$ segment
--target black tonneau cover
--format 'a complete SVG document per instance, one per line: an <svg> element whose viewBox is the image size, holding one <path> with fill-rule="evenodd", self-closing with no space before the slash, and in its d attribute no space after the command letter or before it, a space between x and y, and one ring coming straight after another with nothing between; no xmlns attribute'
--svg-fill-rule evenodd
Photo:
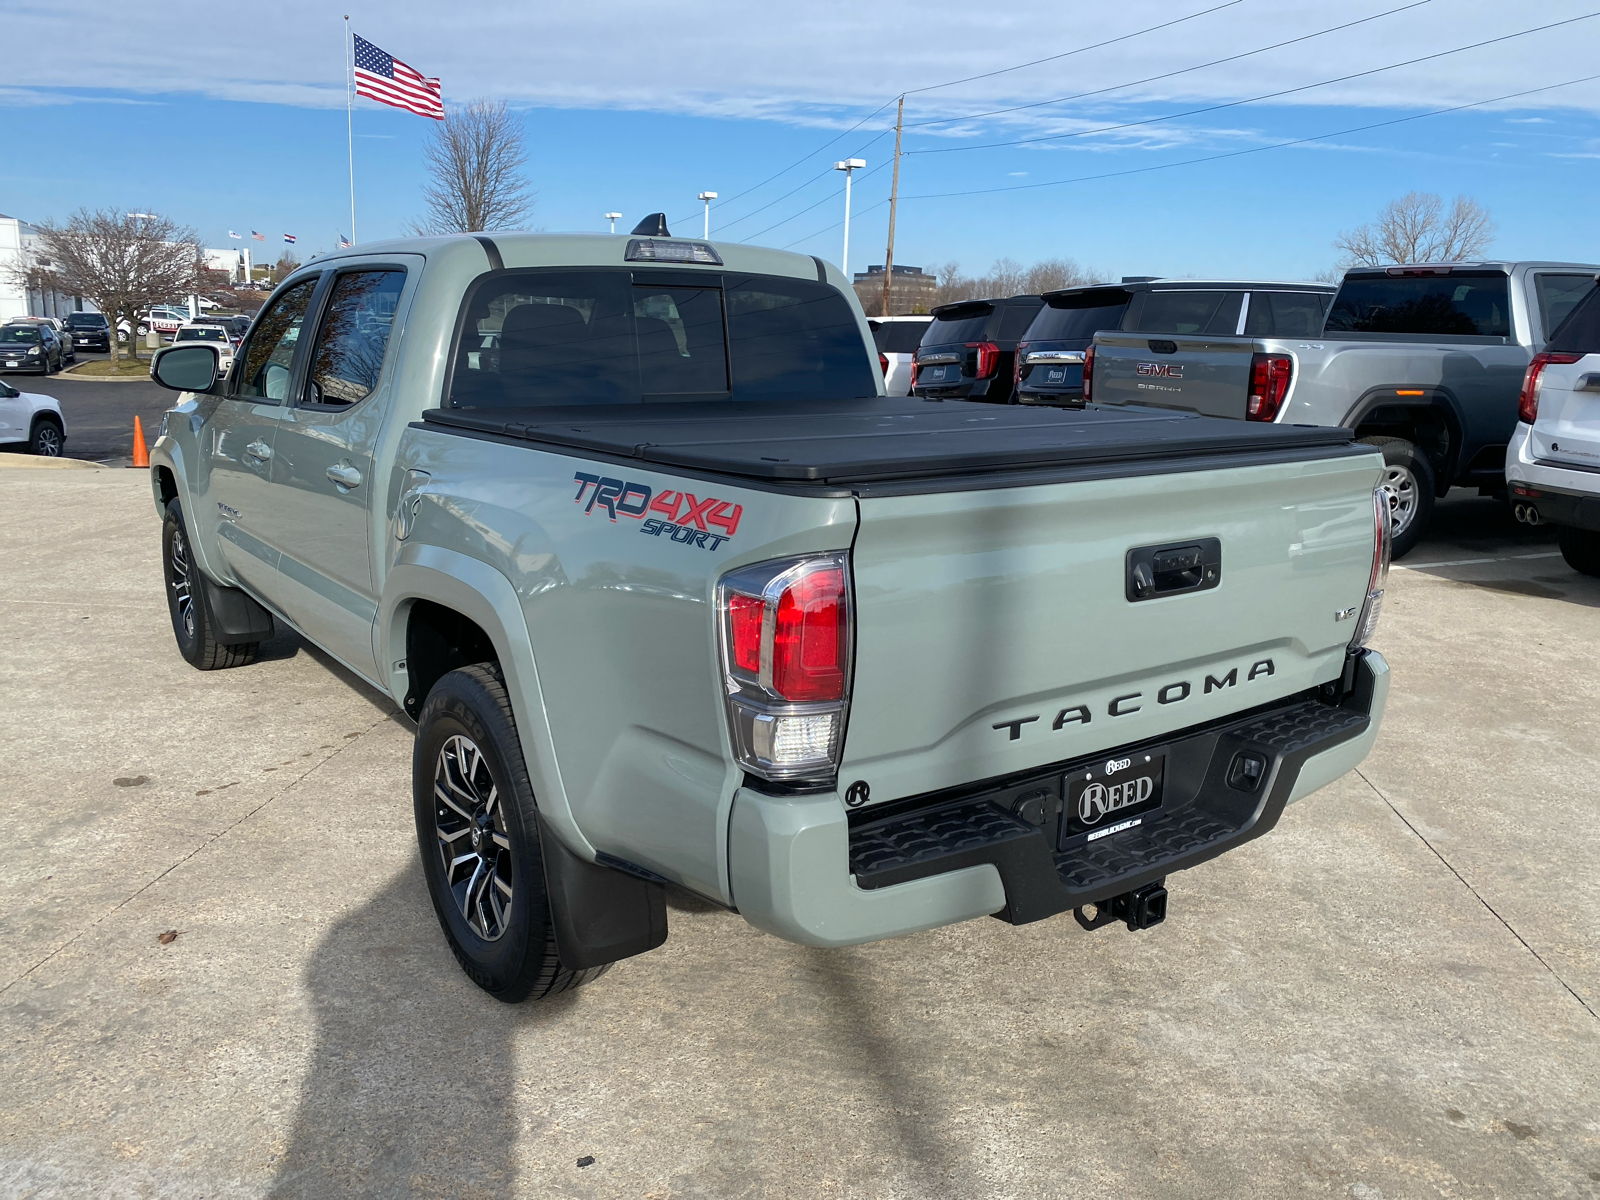
<svg viewBox="0 0 1600 1200"><path fill-rule="evenodd" d="M839 401L686 403L667 405L478 410L434 409L421 414L427 424L528 441L535 444L755 480L841 484L1008 470L1310 450L1348 446L1354 436L1349 429L1302 425L1255 424L1160 410L1123 407L1079 410L928 401L913 396Z"/></svg>

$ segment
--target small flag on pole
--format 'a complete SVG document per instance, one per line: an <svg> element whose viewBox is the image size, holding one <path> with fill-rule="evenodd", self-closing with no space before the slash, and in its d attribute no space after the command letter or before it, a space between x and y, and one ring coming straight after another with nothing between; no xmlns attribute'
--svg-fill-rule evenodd
<svg viewBox="0 0 1600 1200"><path fill-rule="evenodd" d="M338 240L339 248L351 248L354 244L341 233Z"/></svg>
<svg viewBox="0 0 1600 1200"><path fill-rule="evenodd" d="M265 241L266 237L263 233L252 230L251 237L252 240L261 241Z"/></svg>
<svg viewBox="0 0 1600 1200"><path fill-rule="evenodd" d="M242 240L240 235L230 229L228 232L228 237L233 240Z"/></svg>
<svg viewBox="0 0 1600 1200"><path fill-rule="evenodd" d="M284 233L283 238L284 242L288 244L293 244L297 242L297 238L294 234Z"/></svg>
<svg viewBox="0 0 1600 1200"><path fill-rule="evenodd" d="M436 78L429 78L357 35L354 35L354 76L357 94L423 116L442 120L444 116L441 82Z"/></svg>

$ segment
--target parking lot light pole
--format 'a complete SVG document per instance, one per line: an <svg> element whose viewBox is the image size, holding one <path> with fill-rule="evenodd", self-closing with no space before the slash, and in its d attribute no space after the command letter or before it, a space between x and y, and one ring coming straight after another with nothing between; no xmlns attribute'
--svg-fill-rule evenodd
<svg viewBox="0 0 1600 1200"><path fill-rule="evenodd" d="M603 215L610 223L610 233L615 234L615 221L623 216L620 212L609 212Z"/></svg>
<svg viewBox="0 0 1600 1200"><path fill-rule="evenodd" d="M718 197L718 193L714 191L702 191L698 197L705 205L705 217L703 237L705 240L709 240L709 212L710 202Z"/></svg>
<svg viewBox="0 0 1600 1200"><path fill-rule="evenodd" d="M841 268L848 280L849 276L848 255L849 251L849 228L851 204L851 185L853 170L866 167L865 159L852 158L834 163L834 169L846 173L844 230Z"/></svg>

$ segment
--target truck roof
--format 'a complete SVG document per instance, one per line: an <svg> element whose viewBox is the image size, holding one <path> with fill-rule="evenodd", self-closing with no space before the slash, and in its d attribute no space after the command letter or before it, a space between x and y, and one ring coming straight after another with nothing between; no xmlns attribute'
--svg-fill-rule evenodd
<svg viewBox="0 0 1600 1200"><path fill-rule="evenodd" d="M1206 279L1151 278L1117 282L1081 285L1049 291L1043 294L1047 304L1051 297L1066 297L1091 292L1116 291L1128 292L1170 290L1236 290L1241 291L1275 289L1327 292L1331 294L1337 290L1337 285L1319 282Z"/></svg>
<svg viewBox="0 0 1600 1200"><path fill-rule="evenodd" d="M1486 261L1426 262L1372 266L1351 267L1346 270L1345 277L1383 275L1391 271L1428 269L1433 270L1452 270L1503 271L1509 274L1517 269L1544 268L1561 268L1588 271L1600 271L1600 265L1566 261L1544 260L1493 260Z"/></svg>
<svg viewBox="0 0 1600 1200"><path fill-rule="evenodd" d="M424 255L477 242L490 254L491 263L497 255L507 268L557 266L628 266L636 268L667 267L676 270L734 271L814 279L824 278L824 262L819 258L770 248L689 237L651 238L629 234L585 233L534 233L497 231L489 233L404 238L365 243L317 257L315 264L385 253L408 253ZM721 265L669 260L643 261L627 257L631 243L654 241L708 246L722 261Z"/></svg>

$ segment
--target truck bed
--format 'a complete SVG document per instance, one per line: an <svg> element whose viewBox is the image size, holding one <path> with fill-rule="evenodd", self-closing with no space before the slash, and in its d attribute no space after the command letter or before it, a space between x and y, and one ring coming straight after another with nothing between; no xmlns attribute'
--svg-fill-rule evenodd
<svg viewBox="0 0 1600 1200"><path fill-rule="evenodd" d="M534 443L543 447L770 483L847 485L1068 467L1132 467L1132 474L1194 468L1203 460L1275 459L1334 456L1353 442L1350 430L1302 425L1253 425L1177 412L1064 410L924 401L913 397L816 402L690 403L658 406L643 416L637 407L586 407L502 410L432 409L421 414L426 427Z"/></svg>

